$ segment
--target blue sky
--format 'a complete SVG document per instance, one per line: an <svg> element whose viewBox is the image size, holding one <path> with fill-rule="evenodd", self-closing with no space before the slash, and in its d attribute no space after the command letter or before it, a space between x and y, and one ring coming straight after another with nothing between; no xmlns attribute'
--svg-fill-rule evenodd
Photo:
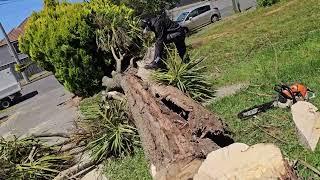
<svg viewBox="0 0 320 180"><path fill-rule="evenodd" d="M42 0L0 0L0 21L4 27L7 33L13 28L18 26L25 18L31 15L33 11L38 11L42 9ZM0 32L0 40L1 38L2 40L3 36ZM83 1L81 0L71 0L74 1Z"/></svg>

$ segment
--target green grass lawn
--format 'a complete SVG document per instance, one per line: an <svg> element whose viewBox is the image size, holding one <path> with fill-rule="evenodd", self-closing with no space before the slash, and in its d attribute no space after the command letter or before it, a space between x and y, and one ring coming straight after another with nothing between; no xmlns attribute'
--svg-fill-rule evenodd
<svg viewBox="0 0 320 180"><path fill-rule="evenodd" d="M121 159L113 159L108 160L105 164L105 172L107 177L111 180L148 180L152 179L152 178L149 172L148 163L145 158L145 156L142 148L137 148L134 154L130 156L125 157Z"/></svg>
<svg viewBox="0 0 320 180"><path fill-rule="evenodd" d="M237 94L220 100L211 105L211 109L221 115L229 125L237 142L242 142L251 145L258 143L274 143L280 147L285 156L291 160L302 159L320 170L320 145L313 153L299 145L298 139L289 109L276 109L260 115L259 119L245 120L239 120L236 116L238 112L255 105L272 100L273 86L282 82L287 83L302 82L318 93L318 97L312 100L313 104L320 108L320 10L320 0L293 0L280 3L268 8L264 8L242 14L236 15L208 27L189 38L188 43L192 48L192 53L207 57L206 64L208 68L208 74L216 87L243 82L251 84L248 89ZM299 173L303 178L314 177L313 173L305 168L299 166ZM257 126L263 129L266 133L261 130Z"/></svg>

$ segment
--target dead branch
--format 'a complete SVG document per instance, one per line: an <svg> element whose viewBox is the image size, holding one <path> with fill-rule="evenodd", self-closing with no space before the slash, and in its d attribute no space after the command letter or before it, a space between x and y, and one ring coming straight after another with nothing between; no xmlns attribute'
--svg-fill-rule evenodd
<svg viewBox="0 0 320 180"><path fill-rule="evenodd" d="M79 177L83 176L87 174L97 166L95 165L91 166L89 166L89 167L81 171L70 177L70 179L75 179Z"/></svg>
<svg viewBox="0 0 320 180"><path fill-rule="evenodd" d="M117 56L115 51L114 47L111 47L111 51L113 56L116 61L116 71L117 73L121 73L122 62L124 58L125 54L125 53L123 54L122 55L120 51L118 52L119 56Z"/></svg>
<svg viewBox="0 0 320 180"><path fill-rule="evenodd" d="M134 65L134 61L136 58L137 57L132 57L130 60L130 65L129 63L130 67L132 67L133 69Z"/></svg>
<svg viewBox="0 0 320 180"><path fill-rule="evenodd" d="M319 176L320 176L320 171L316 168L312 166L306 162L302 160L298 160L299 163L311 170L316 174Z"/></svg>
<svg viewBox="0 0 320 180"><path fill-rule="evenodd" d="M102 95L105 99L103 100L108 100L112 99L121 101L125 100L126 96L125 98L125 95L119 92L115 91L107 92L104 91L103 90Z"/></svg>
<svg viewBox="0 0 320 180"><path fill-rule="evenodd" d="M78 145L76 144L74 144L64 148L61 148L59 151L59 153L65 153L73 150L79 148L81 148L87 145L85 144L87 143L83 142L82 143Z"/></svg>
<svg viewBox="0 0 320 180"><path fill-rule="evenodd" d="M289 143L271 134L265 130L257 124L253 122L252 123L252 124L266 134L271 137L285 144L287 144Z"/></svg>
<svg viewBox="0 0 320 180"><path fill-rule="evenodd" d="M31 137L36 138L40 138L55 137L70 138L70 135L65 133L43 133L41 134L32 134Z"/></svg>
<svg viewBox="0 0 320 180"><path fill-rule="evenodd" d="M34 159L33 159L35 151L36 151L36 146L33 146L32 149L29 154L28 159L30 162L30 163L34 162Z"/></svg>
<svg viewBox="0 0 320 180"><path fill-rule="evenodd" d="M60 172L54 179L55 180L65 180L69 179L72 175L76 174L92 166L98 165L97 164L97 162L89 159L86 159L81 162L77 164L66 170Z"/></svg>
<svg viewBox="0 0 320 180"><path fill-rule="evenodd" d="M73 141L71 138L65 141L59 142L61 143L54 144L50 147L59 146L57 147L63 146L74 142Z"/></svg>

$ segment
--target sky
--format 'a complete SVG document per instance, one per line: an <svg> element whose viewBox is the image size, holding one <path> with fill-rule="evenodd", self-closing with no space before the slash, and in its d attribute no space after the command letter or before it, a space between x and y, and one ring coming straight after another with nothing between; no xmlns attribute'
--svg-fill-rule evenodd
<svg viewBox="0 0 320 180"><path fill-rule="evenodd" d="M0 0L0 21L4 27L7 33L12 29L16 27L26 18L31 15L33 11L40 11L42 8L42 0ZM3 37L2 33L0 33L0 39L4 38ZM81 0L72 0L73 2L78 1L83 1Z"/></svg>

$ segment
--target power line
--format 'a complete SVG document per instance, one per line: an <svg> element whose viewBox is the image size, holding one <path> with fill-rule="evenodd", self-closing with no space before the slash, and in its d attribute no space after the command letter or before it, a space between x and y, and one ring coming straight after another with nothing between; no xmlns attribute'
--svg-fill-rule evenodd
<svg viewBox="0 0 320 180"><path fill-rule="evenodd" d="M23 0L0 0L0 6L3 5L14 3L18 2L19 1L25 1Z"/></svg>

